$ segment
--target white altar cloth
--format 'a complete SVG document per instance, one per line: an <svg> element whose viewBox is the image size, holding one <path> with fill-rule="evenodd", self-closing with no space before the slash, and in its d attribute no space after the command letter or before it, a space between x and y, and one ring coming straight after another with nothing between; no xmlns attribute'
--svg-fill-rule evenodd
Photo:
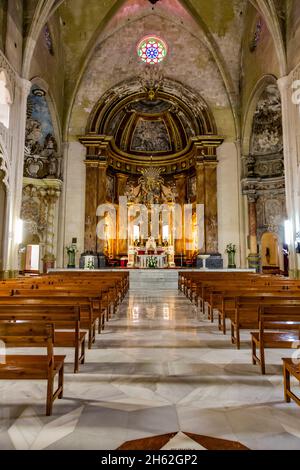
<svg viewBox="0 0 300 470"><path fill-rule="evenodd" d="M138 255L139 265L140 268L147 268L148 266L148 262L149 258L153 258L157 259L157 268L163 268L167 266L167 259L166 254L156 255L150 255L144 254L146 255Z"/></svg>

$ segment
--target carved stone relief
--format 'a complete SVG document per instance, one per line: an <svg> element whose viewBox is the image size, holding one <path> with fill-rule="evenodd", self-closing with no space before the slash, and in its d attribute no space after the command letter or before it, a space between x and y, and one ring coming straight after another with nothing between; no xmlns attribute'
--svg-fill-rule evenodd
<svg viewBox="0 0 300 470"><path fill-rule="evenodd" d="M196 198L197 184L196 178L195 176L189 179L188 188L188 197L191 201L195 199Z"/></svg>
<svg viewBox="0 0 300 470"><path fill-rule="evenodd" d="M27 107L27 116L25 140L24 163L24 176L34 178L46 178L61 179L61 157L58 153L58 147L53 128L52 120L46 99L39 89L37 94L35 85L34 85L28 98Z"/></svg>
<svg viewBox="0 0 300 470"><path fill-rule="evenodd" d="M252 137L251 152L252 155L264 155L282 153L283 149L282 113L280 92L276 84L266 87L258 102L254 116Z"/></svg>
<svg viewBox="0 0 300 470"><path fill-rule="evenodd" d="M9 163L8 158L5 158L5 156L1 147L0 145L0 173L2 182L4 183L8 191L9 187Z"/></svg>
<svg viewBox="0 0 300 470"><path fill-rule="evenodd" d="M242 182L243 194L256 201L257 225L257 234L259 242L263 233L267 231L278 233L282 238L284 222L286 215L285 180L284 175L283 140L281 99L279 89L275 83L267 86L260 97L254 114L251 143L250 155L244 158L245 163L246 177Z"/></svg>
<svg viewBox="0 0 300 470"><path fill-rule="evenodd" d="M23 187L23 196L21 212L21 218L25 224L25 229L29 234L34 235L38 235L41 241L44 237L44 232L46 228L47 224L47 205L45 199L45 192L44 188L37 188L31 185Z"/></svg>
<svg viewBox="0 0 300 470"><path fill-rule="evenodd" d="M114 185L114 177L110 175L107 175L107 190L106 188L107 194L107 199L111 202L113 203L115 198L114 195L115 188Z"/></svg>
<svg viewBox="0 0 300 470"><path fill-rule="evenodd" d="M162 204L170 202L175 202L177 195L176 183L172 180L166 182L161 175L162 169L158 168L150 167L142 170L142 176L137 180L131 180L126 183L125 196L127 196L129 202L137 204Z"/></svg>

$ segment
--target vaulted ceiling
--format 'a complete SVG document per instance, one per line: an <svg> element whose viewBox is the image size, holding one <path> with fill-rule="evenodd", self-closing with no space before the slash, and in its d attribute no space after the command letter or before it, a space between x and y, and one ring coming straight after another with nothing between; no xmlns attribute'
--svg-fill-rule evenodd
<svg viewBox="0 0 300 470"><path fill-rule="evenodd" d="M262 15L275 44L278 62L281 75L285 75L287 66L284 38L284 28L285 0L159 0L154 6L147 0L26 0L25 21L25 40L23 66L23 76L30 79L30 67L36 44L45 23L55 14L60 24L62 42L64 50L64 79L65 125L68 125L73 105L85 105L87 110L94 105L96 89L91 89L88 95L83 95L80 86L83 82L89 87L88 72L91 76L91 64L100 76L99 93L103 93L111 86L133 74L138 66L133 60L134 54L133 48L144 28L145 33L157 32L163 34L167 42L171 42L170 54L167 75L179 80L184 80L201 94L216 109L229 108L232 114L237 136L238 136L238 107L242 43L248 10L253 7ZM200 51L190 59L189 51ZM114 64L108 59L114 54ZM127 47L128 58L123 59ZM197 85L201 76L202 87Z"/></svg>

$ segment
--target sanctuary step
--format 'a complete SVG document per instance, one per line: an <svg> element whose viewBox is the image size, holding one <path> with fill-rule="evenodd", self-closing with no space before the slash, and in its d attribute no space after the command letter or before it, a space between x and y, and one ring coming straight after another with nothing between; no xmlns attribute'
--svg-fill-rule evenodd
<svg viewBox="0 0 300 470"><path fill-rule="evenodd" d="M177 289L178 285L178 270L158 269L140 269L138 270L132 270L130 273L130 289L137 290L142 290L145 292L151 290L151 291Z"/></svg>
<svg viewBox="0 0 300 470"><path fill-rule="evenodd" d="M150 291L177 290L178 288L178 273L181 271L185 271L185 269L128 269L130 270L119 268L112 269L110 268L103 269L95 269L94 272L120 272L129 271L130 275L130 289L145 291ZM206 272L255 272L255 269L224 269L220 270L216 269L210 269ZM49 273L54 272L67 272L71 269L63 268L53 268L48 270ZM72 272L87 272L83 269L72 269ZM201 269L188 269L189 272L193 271L197 272L201 272Z"/></svg>

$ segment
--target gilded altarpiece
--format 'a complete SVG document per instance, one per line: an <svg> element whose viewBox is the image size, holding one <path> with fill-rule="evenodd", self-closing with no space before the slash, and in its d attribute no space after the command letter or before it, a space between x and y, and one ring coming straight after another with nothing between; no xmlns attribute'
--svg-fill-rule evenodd
<svg viewBox="0 0 300 470"><path fill-rule="evenodd" d="M224 141L217 134L213 118L205 102L180 84L166 79L160 81L159 87L152 93L145 91L145 86L141 87L141 81L137 79L128 83L124 83L107 92L97 105L91 114L86 134L78 139L86 148L86 202L85 225L85 252L107 254L108 248L111 256L121 256L127 253L128 247L126 240L119 238L119 197L126 196L129 204L179 204L184 214L184 205L191 204L194 218L197 204L204 206L203 247L193 246L193 240L186 240L183 220L183 236L179 239L173 240L175 253L189 255L195 251L211 254L218 254L217 185L217 148ZM97 208L106 204L112 204L117 215L115 240L109 242L97 237L97 226L102 216L97 215ZM153 191L145 188L142 181L143 176L153 174L155 182Z"/></svg>

